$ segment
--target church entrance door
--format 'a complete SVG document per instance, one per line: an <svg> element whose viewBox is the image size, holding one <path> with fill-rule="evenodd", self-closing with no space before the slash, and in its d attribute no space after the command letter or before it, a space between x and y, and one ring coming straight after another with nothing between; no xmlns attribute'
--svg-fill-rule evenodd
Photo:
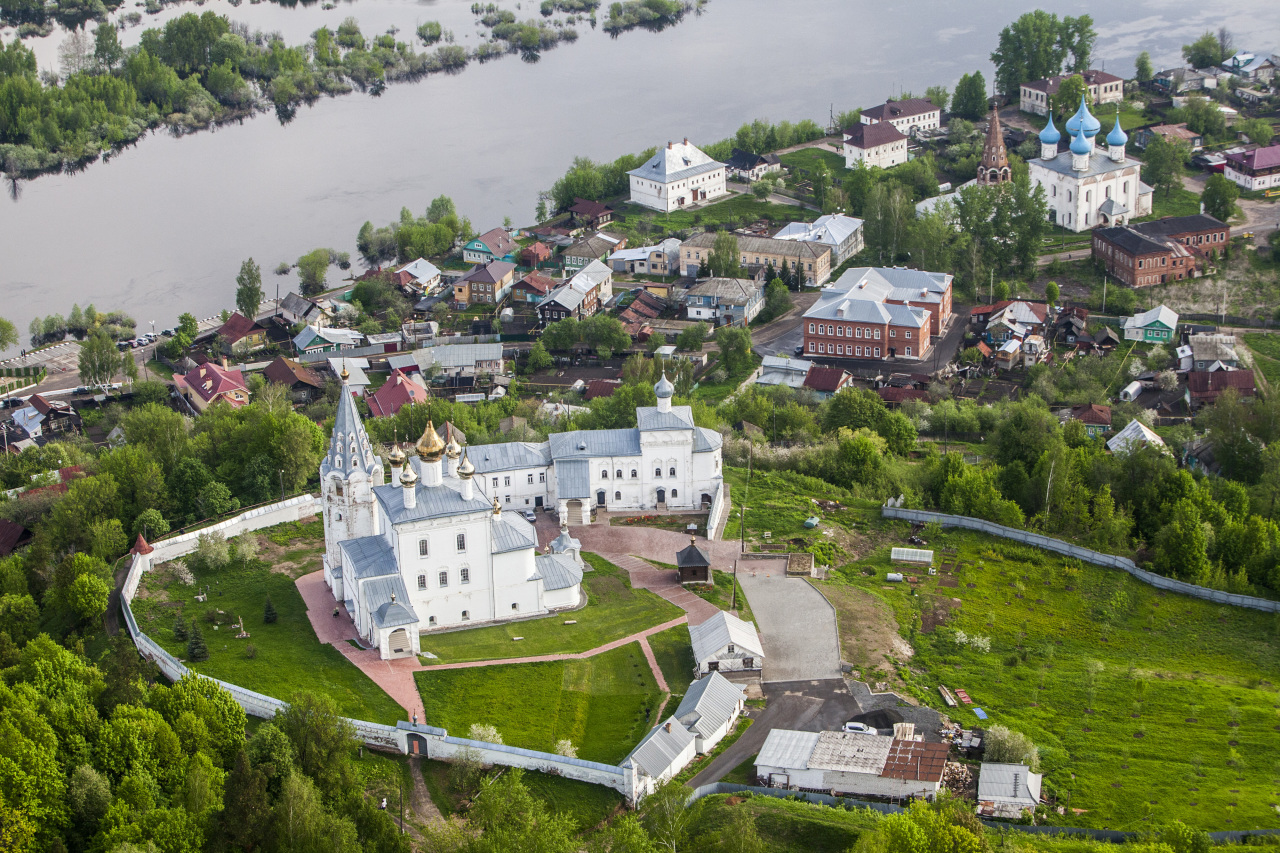
<svg viewBox="0 0 1280 853"><path fill-rule="evenodd" d="M412 655L412 644L405 628L397 628L390 636L388 640L388 644L390 652L393 657L400 656Z"/></svg>
<svg viewBox="0 0 1280 853"><path fill-rule="evenodd" d="M605 507L606 503L606 492L603 490L598 490L596 494L596 502L599 507Z"/></svg>
<svg viewBox="0 0 1280 853"><path fill-rule="evenodd" d="M657 503L661 509L665 504L666 490L663 488L657 488Z"/></svg>

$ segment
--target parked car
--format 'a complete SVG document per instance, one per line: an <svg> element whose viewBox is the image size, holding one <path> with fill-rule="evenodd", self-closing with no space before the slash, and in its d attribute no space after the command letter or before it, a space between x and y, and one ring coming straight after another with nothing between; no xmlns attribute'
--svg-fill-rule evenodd
<svg viewBox="0 0 1280 853"><path fill-rule="evenodd" d="M795 347L794 350L795 355L802 355L804 352L804 345L800 344Z"/></svg>
<svg viewBox="0 0 1280 853"><path fill-rule="evenodd" d="M524 519L532 524L536 522L536 514L531 510L526 509L526 510L521 511L521 515Z"/></svg>
<svg viewBox="0 0 1280 853"><path fill-rule="evenodd" d="M843 727L843 732L848 733L856 733L877 734L877 730L863 723L857 722L846 722Z"/></svg>

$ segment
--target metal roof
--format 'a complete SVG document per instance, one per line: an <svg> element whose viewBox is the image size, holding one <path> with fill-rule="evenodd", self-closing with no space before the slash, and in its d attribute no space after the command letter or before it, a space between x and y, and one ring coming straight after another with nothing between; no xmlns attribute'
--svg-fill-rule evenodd
<svg viewBox="0 0 1280 853"><path fill-rule="evenodd" d="M330 369L335 376L339 376L344 368L349 372L348 384L353 387L367 386L371 383L364 371L370 367L367 359L356 357L343 358L337 357L331 357L326 360Z"/></svg>
<svg viewBox="0 0 1280 853"><path fill-rule="evenodd" d="M744 621L724 611L720 611L699 625L689 625L690 639L696 661L701 662L713 657L730 644L752 653L753 656L763 658L764 654L761 643L753 623Z"/></svg>
<svg viewBox="0 0 1280 853"><path fill-rule="evenodd" d="M694 736L673 716L666 721L653 728L624 760L622 764L635 767L651 777L657 778L669 771L675 772L681 769L674 765L694 741Z"/></svg>
<svg viewBox="0 0 1280 853"><path fill-rule="evenodd" d="M817 742L808 760L808 768L852 772L880 774L884 767L894 741L892 737L875 734L824 731L819 733Z"/></svg>
<svg viewBox="0 0 1280 853"><path fill-rule="evenodd" d="M570 556L563 554L535 555L535 562L537 573L542 577L544 590L556 590L568 588L581 583L583 576L583 570Z"/></svg>
<svg viewBox="0 0 1280 853"><path fill-rule="evenodd" d="M557 481L557 499L588 499L591 493L590 484L590 462L583 459L572 459L558 462L555 469Z"/></svg>
<svg viewBox="0 0 1280 853"><path fill-rule="evenodd" d="M710 558L706 552L698 547L691 538L691 544L687 546L676 554L676 565L679 567L694 566L701 567L707 567L711 565Z"/></svg>
<svg viewBox="0 0 1280 853"><path fill-rule="evenodd" d="M791 358L784 356L765 356L762 362L762 366L765 370L774 369L795 371L806 374L814 362L803 359Z"/></svg>
<svg viewBox="0 0 1280 853"><path fill-rule="evenodd" d="M423 258L419 258L396 271L398 272L408 272L415 280L422 281L428 281L440 277L441 271L434 265Z"/></svg>
<svg viewBox="0 0 1280 853"><path fill-rule="evenodd" d="M775 234L775 239L817 242L838 247L863 226L863 220L839 214L823 215L812 223L800 222L791 222Z"/></svg>
<svg viewBox="0 0 1280 853"><path fill-rule="evenodd" d="M636 411L639 430L644 431L695 429L691 406L672 406L670 411L665 413L654 407L638 407Z"/></svg>
<svg viewBox="0 0 1280 853"><path fill-rule="evenodd" d="M558 464L567 459L584 459L608 456L641 456L639 430L632 428L602 430L584 430L553 434L548 437L551 456Z"/></svg>
<svg viewBox="0 0 1280 853"><path fill-rule="evenodd" d="M694 733L706 737L714 733L732 719L744 697L744 688L730 681L716 671L708 676L692 683L675 712L675 716Z"/></svg>
<svg viewBox="0 0 1280 853"><path fill-rule="evenodd" d="M518 469L548 467L551 463L551 452L549 443L508 442L488 445L478 445L468 450L468 456L478 473L487 473Z"/></svg>
<svg viewBox="0 0 1280 853"><path fill-rule="evenodd" d="M502 343L481 343L479 344L459 344L427 347L417 351L427 359L427 363L422 365L425 369L433 363L445 368L468 367L480 361L498 361L502 359Z"/></svg>
<svg viewBox="0 0 1280 853"><path fill-rule="evenodd" d="M339 397L333 430L326 455L320 466L321 478L335 474L344 477L357 470L377 481L381 479L383 461L374 452L357 409L354 396L345 388Z"/></svg>
<svg viewBox="0 0 1280 853"><path fill-rule="evenodd" d="M1020 764L992 763L985 762L981 764L978 785L978 801L1006 802L1020 804L1033 808L1039 803L1041 789L1042 775L1031 772L1029 767Z"/></svg>
<svg viewBox="0 0 1280 853"><path fill-rule="evenodd" d="M393 525L430 518L462 515L492 510L491 504L482 497L474 497L467 502L452 484L460 482L447 478L441 486L427 486L419 482L416 487L416 505L411 508L404 508L403 497L404 488L399 485L387 485L374 488L374 493Z"/></svg>
<svg viewBox="0 0 1280 853"><path fill-rule="evenodd" d="M1111 174L1142 165L1139 162L1126 157L1119 161L1114 161L1101 149L1096 149L1089 155L1087 169L1077 172L1073 166L1073 156L1068 150L1060 153L1050 160L1034 159L1029 161L1033 181L1044 182L1035 176L1035 169L1040 168L1078 179L1082 179L1099 175Z"/></svg>
<svg viewBox="0 0 1280 853"><path fill-rule="evenodd" d="M1135 418L1117 434L1107 441L1107 449L1112 452L1131 452L1145 445L1165 446L1163 440L1155 433Z"/></svg>
<svg viewBox="0 0 1280 853"><path fill-rule="evenodd" d="M416 624L419 620L409 600L408 592L404 585L402 577L398 574L375 578L365 583L361 588L362 603L368 609L373 620L379 627L393 627L409 624Z"/></svg>
<svg viewBox="0 0 1280 853"><path fill-rule="evenodd" d="M881 777L936 783L941 781L948 755L948 748L947 744L893 738L881 773Z"/></svg>
<svg viewBox="0 0 1280 853"><path fill-rule="evenodd" d="M777 729L773 729L769 733L755 761L756 766L774 767L799 770L808 768L810 758L818 742L819 733Z"/></svg>
<svg viewBox="0 0 1280 853"><path fill-rule="evenodd" d="M374 577L393 575L399 577L399 570L391 547L382 536L368 536L339 542L343 555L343 563L347 576L359 580Z"/></svg>
<svg viewBox="0 0 1280 853"><path fill-rule="evenodd" d="M802 388L807 375L807 371L803 373L792 370L782 370L776 369L764 369L754 384L765 386L785 386L793 388Z"/></svg>
<svg viewBox="0 0 1280 853"><path fill-rule="evenodd" d="M531 524L517 514L508 512L495 519L492 528L493 547L492 553L502 553L519 550L537 548L537 537Z"/></svg>
<svg viewBox="0 0 1280 853"><path fill-rule="evenodd" d="M571 551L581 551L581 541L569 535L567 524L561 528L560 535L550 543L552 554L561 554Z"/></svg>
<svg viewBox="0 0 1280 853"><path fill-rule="evenodd" d="M628 172L628 175L658 183L669 183L724 168L725 164L715 161L699 148L685 141L684 143L671 143L660 149L642 166Z"/></svg>
<svg viewBox="0 0 1280 853"><path fill-rule="evenodd" d="M711 452L722 448L723 438L719 433L711 429L698 427L694 433L694 453Z"/></svg>
<svg viewBox="0 0 1280 853"><path fill-rule="evenodd" d="M1125 319L1124 329L1145 328L1157 322L1171 330L1176 329L1179 315L1175 312L1163 305L1158 305L1157 307Z"/></svg>

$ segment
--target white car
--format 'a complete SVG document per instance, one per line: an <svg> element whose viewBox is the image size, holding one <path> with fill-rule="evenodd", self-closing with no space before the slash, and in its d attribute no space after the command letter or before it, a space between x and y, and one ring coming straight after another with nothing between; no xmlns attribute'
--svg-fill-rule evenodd
<svg viewBox="0 0 1280 853"><path fill-rule="evenodd" d="M876 734L877 730L863 723L857 722L846 722L843 727L842 731L846 733L857 733Z"/></svg>

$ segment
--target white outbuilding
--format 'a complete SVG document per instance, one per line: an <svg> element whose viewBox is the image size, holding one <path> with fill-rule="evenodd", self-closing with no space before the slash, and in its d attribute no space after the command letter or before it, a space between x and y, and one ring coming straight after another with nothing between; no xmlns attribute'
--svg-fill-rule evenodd
<svg viewBox="0 0 1280 853"><path fill-rule="evenodd" d="M722 610L698 626L689 626L690 639L697 668L696 674L699 679L709 673L732 671L749 671L762 669L765 655L754 624L740 619Z"/></svg>
<svg viewBox="0 0 1280 853"><path fill-rule="evenodd" d="M642 799L681 771L696 755L695 736L681 724L676 717L672 716L651 730L622 762L621 766L633 770L636 799Z"/></svg>
<svg viewBox="0 0 1280 853"><path fill-rule="evenodd" d="M745 700L744 688L731 682L717 672L712 672L710 676L692 683L675 712L675 717L695 736L695 746L697 753L704 754L712 750L731 729L744 708Z"/></svg>
<svg viewBox="0 0 1280 853"><path fill-rule="evenodd" d="M1027 765L987 762L981 764L978 786L978 804L977 813L984 816L1015 820L1021 817L1024 811L1035 809L1039 803L1042 779L1042 774L1032 773Z"/></svg>

